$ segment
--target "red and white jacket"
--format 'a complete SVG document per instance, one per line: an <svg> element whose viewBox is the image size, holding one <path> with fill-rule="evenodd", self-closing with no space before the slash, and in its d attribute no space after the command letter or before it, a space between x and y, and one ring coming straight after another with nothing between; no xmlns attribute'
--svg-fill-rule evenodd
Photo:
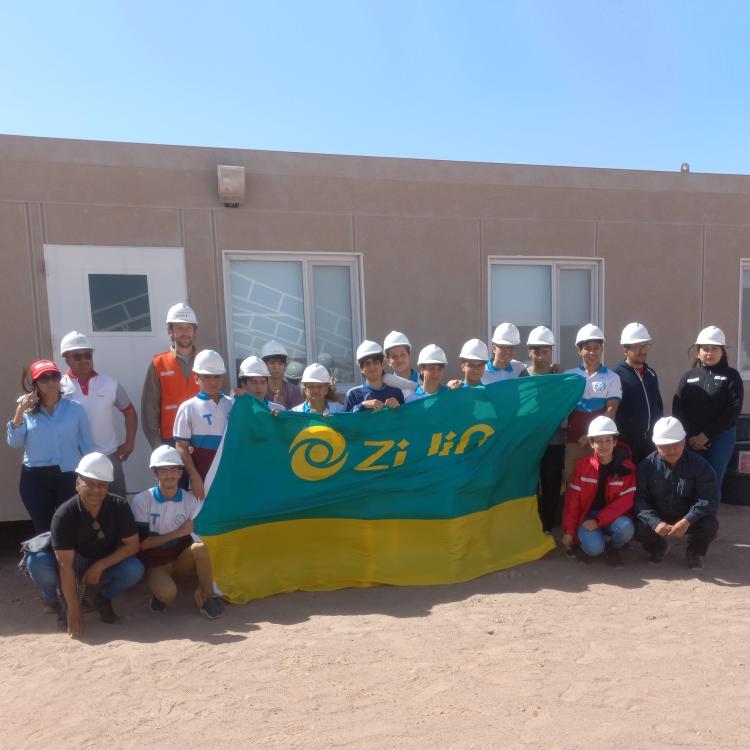
<svg viewBox="0 0 750 750"><path fill-rule="evenodd" d="M630 452L625 446L616 445L614 456L614 468L607 480L604 496L606 506L597 512L596 520L599 527L608 526L617 518L623 515L632 515L636 489L636 468L630 457ZM563 513L563 529L565 533L575 536L578 529L585 520L596 497L599 478L599 459L595 453L581 459L576 463L572 478L567 487Z"/></svg>

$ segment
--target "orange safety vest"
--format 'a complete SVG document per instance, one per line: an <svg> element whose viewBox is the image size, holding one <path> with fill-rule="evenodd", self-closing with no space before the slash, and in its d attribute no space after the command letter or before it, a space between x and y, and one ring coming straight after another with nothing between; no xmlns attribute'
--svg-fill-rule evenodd
<svg viewBox="0 0 750 750"><path fill-rule="evenodd" d="M158 376L161 389L160 410L160 430L162 439L171 440L173 436L173 430L176 413L181 403L194 396L200 391L194 377L185 378L176 356L172 350L153 356L152 362Z"/></svg>

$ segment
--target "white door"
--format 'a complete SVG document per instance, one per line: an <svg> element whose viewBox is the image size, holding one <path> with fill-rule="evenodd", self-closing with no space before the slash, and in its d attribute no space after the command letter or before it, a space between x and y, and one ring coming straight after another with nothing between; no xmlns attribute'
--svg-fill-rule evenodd
<svg viewBox="0 0 750 750"><path fill-rule="evenodd" d="M183 248L164 248L44 245L50 322L55 360L64 369L65 364L59 353L59 342L66 333L75 329L86 334L95 350L94 361L96 370L117 379L126 390L139 416L139 423L135 450L124 465L128 492L132 495L152 485L152 476L148 468L149 447L140 427L140 404L142 387L152 355L168 349L169 343L165 321L168 308L177 302L187 301L184 253ZM124 422L119 418L119 432L124 439Z"/></svg>

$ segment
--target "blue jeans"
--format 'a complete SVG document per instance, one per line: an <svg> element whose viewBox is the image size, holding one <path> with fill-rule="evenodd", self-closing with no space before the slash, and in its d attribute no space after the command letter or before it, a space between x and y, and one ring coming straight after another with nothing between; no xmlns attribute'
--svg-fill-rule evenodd
<svg viewBox="0 0 750 750"><path fill-rule="evenodd" d="M48 550L29 555L26 562L28 573L41 593L46 604L52 605L58 602L57 592L59 583L59 577L56 559L53 550ZM103 597L111 599L121 595L133 586L142 578L144 571L143 565L137 557L129 557L106 569L102 574L100 580L100 592ZM82 556L76 553L75 558L76 573L79 579L89 567L96 561Z"/></svg>
<svg viewBox="0 0 750 750"><path fill-rule="evenodd" d="M717 497L721 500L721 488L726 470L735 448L736 440L736 428L733 427L714 436L711 440L709 447L703 451L694 451L707 460L714 470L717 476Z"/></svg>
<svg viewBox="0 0 750 750"><path fill-rule="evenodd" d="M614 549L621 549L634 535L634 525L629 516L619 516L608 527L601 527L592 531L585 530L582 524L577 532L581 548L587 556L594 557L601 555L604 551L606 546L605 536L611 537L610 546ZM591 518L596 514L590 514Z"/></svg>

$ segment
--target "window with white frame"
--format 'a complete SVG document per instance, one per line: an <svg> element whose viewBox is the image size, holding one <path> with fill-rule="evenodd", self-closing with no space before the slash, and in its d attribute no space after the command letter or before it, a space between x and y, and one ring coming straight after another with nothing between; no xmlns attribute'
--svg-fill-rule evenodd
<svg viewBox="0 0 750 750"><path fill-rule="evenodd" d="M737 357L737 367L745 378L750 377L750 259L742 259L740 270L740 296L739 343Z"/></svg>
<svg viewBox="0 0 750 750"><path fill-rule="evenodd" d="M331 253L310 254L235 252L225 252L225 288L230 356L234 365L232 376L236 375L241 361L249 355L260 355L263 344L272 339L279 341L287 349L290 361L298 361L302 366L317 361L329 368L341 389L354 385L358 373L355 367L355 349L362 336L361 266L358 255Z"/></svg>
<svg viewBox="0 0 750 750"><path fill-rule="evenodd" d="M519 358L525 359L525 342L531 329L543 324L553 331L557 344L554 354L555 359L565 368L575 367L580 362L574 344L575 334L580 327L589 322L602 325L602 261L597 259L545 258L491 256L489 260L489 330L490 336L496 325L504 321L516 323L520 331L522 345L519 349Z"/></svg>

